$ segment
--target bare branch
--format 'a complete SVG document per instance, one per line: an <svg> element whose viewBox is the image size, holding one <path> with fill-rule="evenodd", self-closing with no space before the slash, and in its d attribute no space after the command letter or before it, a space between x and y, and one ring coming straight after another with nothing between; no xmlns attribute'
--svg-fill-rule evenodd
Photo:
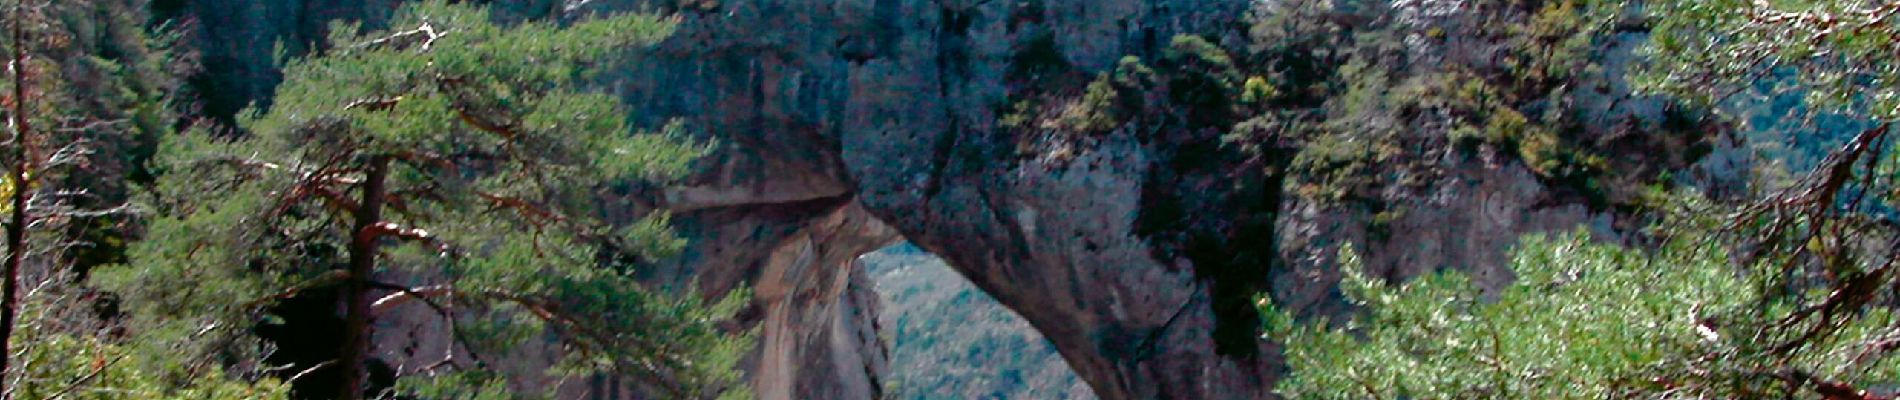
<svg viewBox="0 0 1900 400"><path fill-rule="evenodd" d="M434 42L450 33L449 31L438 32L434 26L429 23L425 22L416 28L411 30L398 32L385 37L358 44L353 47L360 49L372 49L386 46L400 49L419 44L419 51L427 51L433 46Z"/></svg>
<svg viewBox="0 0 1900 400"><path fill-rule="evenodd" d="M378 288L392 290L396 292L372 302L371 308L374 313L381 314L412 300L420 300L446 317L452 317L448 308L432 301L432 297L451 294L453 290L451 286L442 285L413 288L385 283L373 282L372 286Z"/></svg>
<svg viewBox="0 0 1900 400"><path fill-rule="evenodd" d="M314 372L336 364L337 360L332 359L324 362L318 363L295 374L283 382L287 385L293 384L301 379Z"/></svg>

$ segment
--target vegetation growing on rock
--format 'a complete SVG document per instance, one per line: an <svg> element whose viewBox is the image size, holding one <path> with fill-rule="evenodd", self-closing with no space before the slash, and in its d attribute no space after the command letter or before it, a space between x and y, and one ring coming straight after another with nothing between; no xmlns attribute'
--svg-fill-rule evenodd
<svg viewBox="0 0 1900 400"><path fill-rule="evenodd" d="M1341 285L1361 312L1344 324L1302 323L1264 299L1271 336L1286 341L1294 372L1278 391L1292 398L1457 398L1486 397L1611 398L1757 398L1890 399L1895 360L1890 351L1897 228L1892 215L1894 148L1887 145L1890 88L1874 83L1891 77L1892 23L1897 6L1853 2L1734 2L1662 1L1637 11L1655 28L1646 64L1635 74L1643 86L1700 104L1734 110L1730 94L1765 90L1771 97L1805 93L1810 107L1870 121L1849 132L1802 138L1834 149L1792 179L1766 181L1759 198L1702 204L1668 213L1675 216L1649 233L1648 247L1639 249L1590 242L1585 236L1525 241L1512 263L1518 281L1490 296L1475 296L1467 278L1456 273L1433 274L1403 282L1382 282L1353 271ZM1534 151L1522 155L1528 163L1542 156Z"/></svg>
<svg viewBox="0 0 1900 400"><path fill-rule="evenodd" d="M1867 1L1339 0L869 1L494 2L497 13L452 1L4 0L0 54L10 61L0 88L0 212L7 256L0 287L0 398L364 398L516 398L631 395L692 398L749 396L744 379L770 387L761 397L870 397L884 366L858 297L843 298L849 258L871 241L909 235L1048 335L1058 354L1023 335L934 336L951 319L901 325L899 347L952 342L951 359L1002 364L994 349L1032 350L1036 363L1071 361L1077 377L963 372L938 379L896 365L903 380L961 386L951 396L1050 396L1086 381L1104 398L1267 396L1281 356L1293 361L1279 392L1292 397L1879 397L1889 380L1896 246L1895 54L1900 6ZM891 307L947 314L981 296L967 288L946 303ZM841 371L760 371L813 360ZM1693 209L1673 207L1684 192L1707 194ZM772 290L771 300L746 300L746 286ZM1516 240L1517 234L1574 230L1582 233ZM752 326L775 335L754 347Z"/></svg>

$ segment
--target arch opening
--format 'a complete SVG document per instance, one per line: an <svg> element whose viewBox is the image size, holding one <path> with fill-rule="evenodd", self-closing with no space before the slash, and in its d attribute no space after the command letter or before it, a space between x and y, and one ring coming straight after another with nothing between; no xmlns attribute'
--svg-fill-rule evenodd
<svg viewBox="0 0 1900 400"><path fill-rule="evenodd" d="M889 350L890 369L884 383L886 398L905 399L967 398L972 399L1097 399L1092 390L1057 353L1053 345L1024 319L961 276L938 257L907 243L901 243L861 256L858 260L872 281L881 302L879 320L882 340Z"/></svg>

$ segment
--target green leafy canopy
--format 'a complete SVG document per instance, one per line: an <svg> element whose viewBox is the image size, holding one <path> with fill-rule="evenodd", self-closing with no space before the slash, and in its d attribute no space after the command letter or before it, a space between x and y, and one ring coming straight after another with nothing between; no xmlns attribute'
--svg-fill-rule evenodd
<svg viewBox="0 0 1900 400"><path fill-rule="evenodd" d="M683 174L709 146L688 141L677 123L657 133L634 133L626 110L613 96L589 90L593 75L617 62L626 49L647 46L671 34L672 20L647 14L610 15L562 25L546 21L496 26L483 8L429 1L404 7L385 32L363 32L354 25L335 26L328 51L288 62L273 106L249 112L239 123L252 135L233 139L198 131L164 143L157 169L165 174L155 187L150 240L134 245L131 264L101 274L104 286L127 294L136 322L156 346L171 346L192 357L259 359L264 355L240 346L205 346L207 332L246 340L248 327L274 323L273 305L357 279L376 280L379 314L395 307L426 307L447 320L447 336L474 356L506 353L529 341L558 337L566 350L548 373L558 375L609 373L638 377L651 388L683 397L743 394L734 366L750 339L718 327L744 302L744 292L709 302L694 293L664 293L644 290L631 274L638 261L667 257L684 244L667 232L667 215L655 212L638 221L611 224L598 218L602 189L632 182L664 183ZM442 393L441 382L521 378L476 373L478 364L449 355L451 371L424 371L406 379L399 391ZM341 269L354 237L374 234L379 268L369 277L351 277ZM381 208L381 220L362 231L359 218ZM370 184L386 186L380 197L371 195ZM455 390L503 387L484 383Z"/></svg>
<svg viewBox="0 0 1900 400"><path fill-rule="evenodd" d="M1868 346L1891 338L1895 312L1886 306L1869 309L1834 336L1815 341L1789 358L1775 357L1759 334L1794 308L1759 293L1764 276L1735 267L1722 246L1695 235L1672 241L1652 252L1593 242L1587 233L1554 236L1533 236L1523 241L1510 262L1519 280L1487 297L1459 272L1440 272L1402 282L1385 282L1365 275L1350 247L1342 251L1347 273L1341 285L1346 296L1363 310L1357 317L1340 324L1296 322L1291 314L1261 299L1269 337L1283 342L1291 373L1278 384L1278 393L1293 399L1469 399L1502 398L1593 399L1620 398L1768 398L1796 392L1813 383L1862 388L1900 378L1900 363ZM1790 370L1811 375L1813 381L1791 380Z"/></svg>

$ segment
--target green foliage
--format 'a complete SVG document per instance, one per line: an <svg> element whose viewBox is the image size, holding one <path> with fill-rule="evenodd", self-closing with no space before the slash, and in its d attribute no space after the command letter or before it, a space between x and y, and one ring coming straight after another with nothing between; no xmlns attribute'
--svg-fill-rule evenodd
<svg viewBox="0 0 1900 400"><path fill-rule="evenodd" d="M1256 76L1252 76L1245 81L1242 92L1241 101L1244 103L1252 104L1264 102L1272 99L1278 96L1277 90L1262 77Z"/></svg>
<svg viewBox="0 0 1900 400"><path fill-rule="evenodd" d="M122 399L126 398L235 400L244 399L283 399L288 395L288 386L274 380L228 374L220 366L198 364L174 357L172 353L141 345L135 339L114 335L114 322L98 315L98 303L88 302L89 291L57 283L72 279L64 274L26 294L14 333L9 374L12 381L6 389L16 399ZM178 379L187 368L202 370L190 379Z"/></svg>
<svg viewBox="0 0 1900 400"><path fill-rule="evenodd" d="M525 396L516 396L507 389L505 380L491 374L480 371L459 371L452 373L448 373L405 379L399 382L399 391L410 394L419 398L430 399L499 400L508 400L520 398ZM529 398L553 398L550 396L535 396Z"/></svg>
<svg viewBox="0 0 1900 400"><path fill-rule="evenodd" d="M171 354L144 352L98 339L60 334L43 335L28 333L25 338L30 343L16 360L24 369L20 387L10 389L16 398L63 398L87 400L127 399L232 400L280 399L288 397L288 386L269 379L258 382L247 382L227 377L220 372L208 372L192 379L177 382L166 380L166 375L145 369Z"/></svg>
<svg viewBox="0 0 1900 400"><path fill-rule="evenodd" d="M1398 142L1394 139L1399 127L1396 115L1387 102L1389 83L1387 73L1378 67L1355 61L1342 67L1339 73L1347 87L1326 102L1324 111L1327 117L1324 121L1303 120L1289 123L1298 126L1292 129L1309 131L1300 137L1305 144L1298 149L1289 166L1293 192L1305 198L1328 202L1337 202L1368 197L1380 183L1375 168L1399 156ZM1332 115L1351 115L1355 118L1331 118Z"/></svg>
<svg viewBox="0 0 1900 400"><path fill-rule="evenodd" d="M1236 111L1233 107L1237 102L1243 78L1234 61L1226 50L1198 36L1182 35L1174 38L1164 53L1160 66L1167 83L1169 99L1175 106L1184 110L1189 128L1211 128L1226 129L1231 125Z"/></svg>
<svg viewBox="0 0 1900 400"><path fill-rule="evenodd" d="M1861 398L1863 390L1891 385L1900 370L1888 352L1896 320L1891 300L1892 229L1867 227L1860 222L1892 219L1886 206L1864 207L1856 193L1890 191L1893 151L1869 157L1858 151L1872 144L1835 153L1849 162L1817 173L1800 187L1721 221L1730 230L1671 225L1651 233L1656 249L1636 250L1591 242L1587 235L1528 239L1511 260L1519 281L1485 295L1461 274L1446 272L1390 284L1367 277L1349 260L1343 291L1362 311L1348 323L1302 323L1264 301L1269 336L1285 342L1293 373L1278 389L1289 398ZM1892 22L1900 7L1876 2L1818 1L1684 1L1625 8L1596 1L1473 1L1420 36L1436 40L1486 40L1500 51L1497 64L1473 63L1426 73L1395 67L1389 75L1367 72L1366 56L1381 54L1375 32L1361 32L1329 83L1326 90L1324 127L1293 165L1316 173L1390 172L1391 158L1362 140L1431 148L1430 142L1399 134L1421 122L1447 122L1450 142L1514 157L1542 178L1598 192L1604 179L1642 182L1644 175L1626 175L1601 152L1630 150L1598 127L1584 126L1567 109L1574 92L1593 86L1608 93L1597 50L1611 23L1631 23L1622 12L1647 12L1656 34L1639 83L1659 92L1682 95L1712 106L1734 92L1805 93L1816 107L1886 121L1894 120L1892 81ZM1639 132L1668 152L1694 153L1677 142L1703 129L1672 105L1660 121L1642 121ZM1660 209L1653 185L1643 185L1622 202ZM1297 49L1304 35L1255 26L1283 42L1268 49ZM1308 59L1326 60L1338 52L1309 51ZM1364 181L1318 178L1320 182L1354 185ZM1878 130L1860 135L1870 144ZM1283 5L1277 13L1305 10Z"/></svg>
<svg viewBox="0 0 1900 400"><path fill-rule="evenodd" d="M1042 127L1079 134L1101 133L1109 131L1120 125L1117 117L1118 93L1107 74L1103 75L1088 85L1082 97L1077 101L1065 107Z"/></svg>
<svg viewBox="0 0 1900 400"><path fill-rule="evenodd" d="M882 301L879 311L881 333L887 335L891 367L887 380L886 399L959 399L963 398L1094 399L1087 385L1080 380L1051 345L1026 322L952 270L940 260L906 244L866 255L861 259Z"/></svg>
<svg viewBox="0 0 1900 400"><path fill-rule="evenodd" d="M1011 102L1003 109L999 110L998 125L1003 128L1020 129L1031 127L1036 118L1036 114L1040 106L1039 102L1028 99L1024 99Z"/></svg>
<svg viewBox="0 0 1900 400"><path fill-rule="evenodd" d="M1083 88L1079 98L1066 99L1061 96L1046 96L1033 93L1014 102L999 118L999 125L1006 128L1019 129L1032 127L1053 131L1066 138L1105 134L1126 122L1143 108L1142 92L1159 85L1157 73L1135 57L1129 56L1120 60L1115 71L1099 74Z"/></svg>
<svg viewBox="0 0 1900 400"><path fill-rule="evenodd" d="M1822 154L1867 146L1851 145L1856 139L1890 135L1887 124L1900 120L1900 87L1891 83L1900 78L1900 62L1894 61L1895 39L1900 33L1900 5L1887 2L1819 1L1656 1L1642 9L1655 24L1642 69L1631 79L1643 88L1737 111L1763 140L1765 149L1798 171L1814 167L1818 173L1830 168ZM1876 151L1852 157L1869 159L1866 169L1846 168L1838 170L1855 176L1839 178L1891 204L1900 200L1900 176L1893 168L1900 160L1900 146L1873 146ZM1736 94L1758 95L1756 100Z"/></svg>
<svg viewBox="0 0 1900 400"><path fill-rule="evenodd" d="M177 34L168 28L148 28L143 0L9 0L0 2L9 29L16 23L22 24L28 61L14 69L26 75L26 121L30 122L32 138L20 142L35 149L30 173L36 202L59 202L68 218L50 218L34 223L33 236L58 237L88 244L40 253L43 259L82 271L98 265L122 260L130 215L118 207L127 202L131 186L150 177L139 167L151 156L155 141L176 123L181 76L190 66L188 58L171 52ZM12 73L0 81L9 113L14 105ZM0 41L0 53L11 57L16 46L10 38ZM7 161L11 168L25 161ZM64 159L51 160L56 153Z"/></svg>
<svg viewBox="0 0 1900 400"><path fill-rule="evenodd" d="M165 359L166 354L136 351L126 338L108 334L103 301L82 298L85 273L96 266L121 260L132 224L132 213L124 206L131 186L147 177L138 166L152 154L150 144L172 128L178 76L190 65L170 52L172 31L147 27L144 2L135 0L0 0L6 38L0 40L0 55L9 61L0 80L0 96L8 138L0 149L5 178L0 178L0 197L25 201L30 207L0 206L0 211L21 217L24 222L5 227L21 239L6 245L21 257L6 292L21 291L5 304L17 319L8 320L4 383L7 398L122 398L126 397L159 398L266 398L279 391L268 381L254 385L221 376L175 386L163 379L170 370L143 370L140 361Z"/></svg>
<svg viewBox="0 0 1900 400"><path fill-rule="evenodd" d="M1575 237L1526 240L1511 263L1519 279L1487 302L1460 273L1438 273L1391 285L1363 275L1349 249L1342 256L1348 266L1342 289L1365 313L1341 330L1289 322L1291 317L1277 310L1269 332L1288 343L1287 356L1294 373L1280 384L1281 393L1292 398L1617 398L1651 385L1644 373L1668 364L1670 356L1693 353L1703 345L1698 318L1748 305L1747 286L1719 259L1675 256L1660 267L1638 252L1588 243L1586 236Z"/></svg>
<svg viewBox="0 0 1900 400"><path fill-rule="evenodd" d="M1402 282L1385 282L1364 275L1349 248L1341 254L1347 266L1341 290L1361 309L1361 315L1342 324L1302 323L1262 299L1270 337L1284 342L1292 373L1278 385L1278 393L1294 399L1356 398L1466 399L1471 398L1763 398L1801 391L1799 398L1819 398L1805 389L1827 383L1862 388L1900 378L1900 363L1865 346L1885 340L1896 320L1892 308L1874 307L1845 325L1839 335L1819 340L1785 358L1771 352L1761 333L1784 319L1794 308L1759 290L1765 276L1735 267L1723 247L1703 235L1682 234L1654 251L1636 250L1594 242L1584 233L1549 238L1533 237L1523 241L1510 262L1518 281L1485 296L1460 273L1441 272ZM1813 380L1792 380L1788 371L1802 371Z"/></svg>
<svg viewBox="0 0 1900 400"><path fill-rule="evenodd" d="M1159 84L1156 72L1144 63L1139 57L1125 56L1118 61L1112 76L1113 82L1117 87L1127 90L1143 90L1151 88Z"/></svg>
<svg viewBox="0 0 1900 400"><path fill-rule="evenodd" d="M1595 56L1600 33L1608 31L1610 5L1597 0L1560 0L1543 2L1536 9L1526 10L1529 19L1521 24L1507 24L1498 28L1509 35L1503 67L1510 69L1520 82L1550 83L1581 76L1587 77L1598 76L1602 73ZM1482 7L1506 8L1539 3L1528 3L1511 0L1480 1Z"/></svg>
<svg viewBox="0 0 1900 400"><path fill-rule="evenodd" d="M1793 143L1795 152L1777 152L1793 165L1812 164L1799 179L1773 181L1773 193L1739 212L1734 237L1756 249L1746 254L1752 261L1782 266L1773 283L1790 303L1800 304L1773 333L1781 349L1804 349L1863 334L1859 321L1888 318L1894 285L1893 260L1900 256L1893 207L1900 198L1900 147L1890 146L1893 122L1900 119L1900 92L1891 82L1900 76L1900 63L1894 62L1895 35L1900 33L1900 3L1837 1L1660 1L1643 9L1655 27L1647 53L1649 63L1634 80L1647 89L1694 99L1702 103L1743 109L1738 114L1749 116L1752 99L1730 97L1742 92L1773 100L1767 107L1799 109L1786 115L1804 118L1786 123L1809 131L1779 138ZM1746 121L1758 129L1788 129L1778 121ZM1853 355L1852 360L1884 360L1884 350ZM1820 152L1801 148L1833 149L1814 163Z"/></svg>
<svg viewBox="0 0 1900 400"><path fill-rule="evenodd" d="M1502 163L1519 163L1548 184L1576 189L1595 207L1630 197L1600 182L1641 182L1651 179L1649 166L1613 165L1607 156L1613 137L1644 146L1671 146L1677 135L1645 124L1632 128L1583 124L1593 111L1571 108L1584 100L1573 87L1597 87L1608 76L1598 64L1604 57L1610 22L1606 5L1592 0L1531 2L1502 0L1464 2L1458 12L1405 24L1389 21L1406 18L1384 1L1338 3L1294 1L1258 5L1252 16L1253 59L1265 61L1261 80L1249 79L1240 98L1243 104L1261 104L1248 112L1271 115L1283 132L1304 133L1280 138L1300 143L1289 171L1291 192L1320 202L1361 201L1376 210L1392 200L1423 193L1459 164L1478 159L1491 168ZM1479 55L1465 53L1478 48L1489 49Z"/></svg>
<svg viewBox="0 0 1900 400"><path fill-rule="evenodd" d="M1247 16L1249 24L1248 41L1249 58L1259 59L1256 63L1268 65L1271 82L1279 85L1287 104L1305 107L1315 106L1335 88L1333 78L1338 69L1352 54L1359 35L1353 26L1335 23L1341 17L1376 15L1387 4L1383 1L1368 1L1340 2L1325 0L1288 0L1257 3Z"/></svg>
<svg viewBox="0 0 1900 400"><path fill-rule="evenodd" d="M581 90L594 74L628 48L647 46L671 33L671 20L631 13L567 23L533 22L499 27L482 8L429 1L403 8L387 32L361 32L353 26L336 26L327 54L289 62L273 107L248 113L240 122L253 136L230 139L197 132L167 141L158 166L165 174L156 186L149 240L135 245L130 264L101 273L100 284L126 295L133 321L151 347L168 349L188 359L223 359L256 366L262 355L219 343L253 342L247 331L260 322L293 317L268 314L276 302L338 287L352 278L340 270L357 235L375 234L381 269L362 279L403 279L408 292L382 289L378 308L423 306L449 320L451 339L478 353L505 353L524 343L558 336L563 355L546 373L558 375L609 373L636 377L669 396L700 398L744 393L734 367L750 340L717 327L744 303L744 292L708 303L695 293L661 293L643 289L633 277L636 260L668 257L683 245L667 232L664 213L617 225L596 220L598 192L612 185L638 181L663 183L680 175L707 147L685 141L679 124L658 133L632 133L627 111L612 96ZM490 380L465 380L455 397L496 394ZM373 230L357 231L364 208L376 203L388 209ZM365 187L387 168L385 197L368 197ZM401 387L442 394L440 384L405 384ZM452 369L478 372L481 367L457 363ZM439 382L437 378L420 375L400 378Z"/></svg>
<svg viewBox="0 0 1900 400"><path fill-rule="evenodd" d="M1637 78L1638 83L1652 89L1710 103L1717 102L1737 88L1746 88L1768 80L1782 84L1781 90L1805 90L1808 104L1823 110L1848 111L1882 120L1900 119L1900 87L1885 83L1900 78L1900 64L1892 58L1894 36L1900 29L1894 22L1900 6L1885 2L1825 1L1672 0L1651 2L1643 8L1655 21L1647 54L1653 62Z"/></svg>
<svg viewBox="0 0 1900 400"><path fill-rule="evenodd" d="M1336 136L1322 136L1300 149L1290 166L1296 177L1295 192L1305 198L1331 202L1338 202L1363 196L1374 182L1369 177L1385 149L1376 142Z"/></svg>
<svg viewBox="0 0 1900 400"><path fill-rule="evenodd" d="M1114 71L1100 73L1079 88L1071 85L1072 79L1055 78L1040 80L1034 84L1012 93L1011 100L997 110L999 127L1018 132L1017 153L1022 156L1034 156L1051 161L1069 160L1095 140L1143 116L1149 107L1147 93L1162 84L1160 75L1136 57L1130 56L1120 59ZM1019 62L1037 62L1033 60L1015 60Z"/></svg>
<svg viewBox="0 0 1900 400"><path fill-rule="evenodd" d="M1232 90L1241 80L1235 62L1225 49L1199 36L1181 35L1174 38L1164 53L1163 59L1172 67L1187 71L1192 71L1204 76L1206 80L1224 90Z"/></svg>

